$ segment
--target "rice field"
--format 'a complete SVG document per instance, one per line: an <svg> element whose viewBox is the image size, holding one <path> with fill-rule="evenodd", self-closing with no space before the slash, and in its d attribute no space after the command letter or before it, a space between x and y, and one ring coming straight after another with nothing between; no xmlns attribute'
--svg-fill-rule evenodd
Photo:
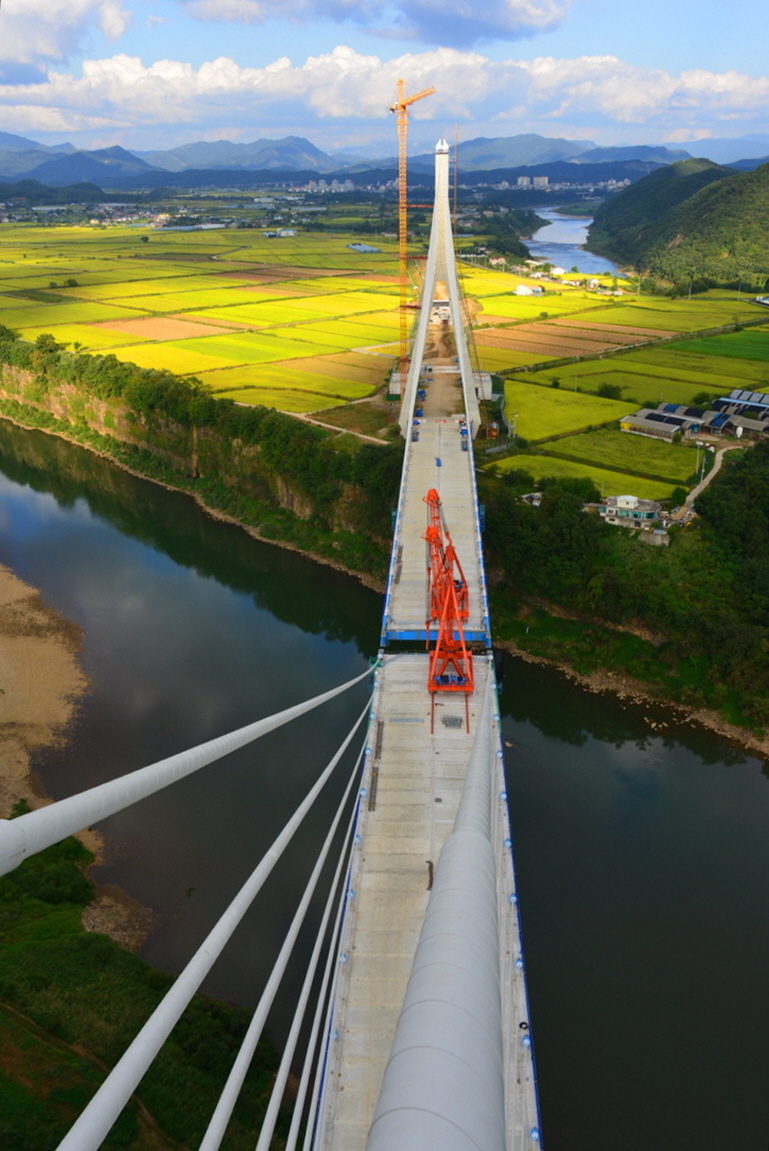
<svg viewBox="0 0 769 1151"><path fill-rule="evenodd" d="M608 428L603 428L595 431L568 437L548 444L548 451L560 456L610 470L643 473L656 479L684 484L695 471L697 450L694 444L674 444L652 438L638 436Z"/></svg>
<svg viewBox="0 0 769 1151"><path fill-rule="evenodd" d="M134 345L110 348L109 352L121 361L135 364L143 368L170 371L179 375L195 375L217 367L224 367L230 362L227 358L168 344L134 344Z"/></svg>
<svg viewBox="0 0 769 1151"><path fill-rule="evenodd" d="M126 332L117 329L105 328L98 325L77 324L69 325L64 324L53 329L50 325L38 328L32 327L23 329L24 338L32 342L44 334L54 334L56 339L60 344L73 350L73 345L77 344L85 352L106 353L126 344ZM141 346L145 340L137 338L136 344Z"/></svg>
<svg viewBox="0 0 769 1151"><path fill-rule="evenodd" d="M769 332L751 330L694 341L677 342L656 348L650 347L605 359L556 366L524 379L546 383L558 378L562 388L579 388L583 391L595 391L603 383L616 384L623 389L623 402L636 407L646 403L674 402L690 404L700 392L723 395L735 388L769 390L769 365L766 358L769 347ZM720 353L719 348L728 348L727 354Z"/></svg>
<svg viewBox="0 0 769 1151"><path fill-rule="evenodd" d="M704 293L690 298L676 299L641 297L633 300L630 296L595 317L598 321L678 333L692 332L757 318L759 308L748 300L741 300L721 294Z"/></svg>
<svg viewBox="0 0 769 1151"><path fill-rule="evenodd" d="M476 344L475 349L475 358L481 370L493 372L501 372L512 367L533 365L551 359L549 355L531 353L510 349L498 349Z"/></svg>
<svg viewBox="0 0 769 1151"><path fill-rule="evenodd" d="M42 304L35 308L13 308L0 310L0 322L12 329L22 329L28 326L50 330L55 336L55 330L58 325L76 323L93 323L115 318L128 318L143 314L141 311L108 304L71 302L67 301L56 305Z"/></svg>
<svg viewBox="0 0 769 1151"><path fill-rule="evenodd" d="M679 344L677 350L684 352L694 352L702 355L742 359L769 363L769 332L756 329L715 336L708 339L691 340Z"/></svg>
<svg viewBox="0 0 769 1151"><path fill-rule="evenodd" d="M396 243L376 241L382 252L363 255L348 248L351 236L300 232L292 237L269 239L257 229L235 233L226 229L187 233L127 227L10 227L0 228L0 321L31 340L48 331L64 346L76 346L84 353L108 352L127 362L198 376L220 395L231 394L242 402L270 403L294 411L317 410L367 396L381 385L397 352L400 295Z"/></svg>
<svg viewBox="0 0 769 1151"><path fill-rule="evenodd" d="M481 308L476 317L476 322L485 323L487 317L512 321L529 321L537 319L545 319L578 313L590 313L590 317L613 305L603 305L598 297L581 290L565 289L556 292L535 296L516 296L512 294L489 295L481 299ZM465 292L472 294L471 285L465 285Z"/></svg>
<svg viewBox="0 0 769 1151"><path fill-rule="evenodd" d="M652 499L661 501L669 499L676 485L629 476L625 473L544 455L531 455L523 453L498 462L493 466L502 473L520 469L531 474L536 482L547 477L590 478L603 496L630 494L639 498Z"/></svg>
<svg viewBox="0 0 769 1151"><path fill-rule="evenodd" d="M220 398L230 399L237 403L277 408L283 411L299 414L320 411L337 406L339 402L337 398L314 394L310 392L295 391L288 387L274 388L250 386L217 393Z"/></svg>
<svg viewBox="0 0 769 1151"><path fill-rule="evenodd" d="M399 294L396 241L376 239L381 252L361 254L348 249L351 234L312 231L269 240L259 229L167 232L149 227L36 227L0 226L0 321L31 340L48 331L63 344L84 352L109 352L126 361L198 376L219 395L230 395L242 402L274 403L293 411L310 411L370 395L382 383L398 352ZM609 299L567 284L550 285L542 296L514 296L517 284L538 282L462 263L459 270L476 319L475 359L480 370L499 372L515 367L535 367L549 359L596 353L672 332L688 332L756 315L755 306L722 292L689 300ZM550 369L507 383L508 412L518 411L518 433L535 440L577 431L621 417L632 406L654 397L687 403L701 389L722 392L736 386L769 387L769 335L743 331L740 341L722 337ZM602 381L623 387L622 402L579 394L596 390ZM530 386L560 379L560 389Z"/></svg>
<svg viewBox="0 0 769 1151"><path fill-rule="evenodd" d="M515 380L505 382L506 416L511 423L514 415L517 434L527 440L536 442L551 437L587 429L592 426L618 420L627 413L627 405L622 402L555 388L538 387Z"/></svg>

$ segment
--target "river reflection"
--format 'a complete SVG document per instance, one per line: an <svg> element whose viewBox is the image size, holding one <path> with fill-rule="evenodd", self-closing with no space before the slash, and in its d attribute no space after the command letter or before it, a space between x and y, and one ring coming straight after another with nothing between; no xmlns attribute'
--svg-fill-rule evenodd
<svg viewBox="0 0 769 1151"><path fill-rule="evenodd" d="M68 444L0 424L0 560L42 591L47 602L84 628L83 666L91 682L67 748L42 754L35 761L49 791L58 798L199 743L330 688L364 671L378 641L379 597L348 578L294 554L250 539L241 530L206 517L190 500L137 479ZM119 884L157 913L158 927L142 952L152 964L177 970L203 938L334 751L362 708L369 691L365 682L348 695L101 824L108 843L107 861L97 878ZM330 787L328 799L302 828L302 846L278 867L258 908L240 928L240 945L226 952L205 986L225 998L255 1002L292 912L291 893L302 889L338 787ZM271 1020L281 1030L282 1012Z"/></svg>
<svg viewBox="0 0 769 1151"><path fill-rule="evenodd" d="M679 725L666 713L569 688L549 671L510 661L502 696L508 780L546 1147L583 1151L597 1146L632 1151L744 1147L764 1151L769 1125L766 1078L769 1067L769 995L765 960L769 944L769 785L760 763L700 728ZM664 735L651 728L648 720L671 724Z"/></svg>
<svg viewBox="0 0 769 1151"><path fill-rule="evenodd" d="M585 692L554 671L508 659L501 697L511 811L542 1107L544 1142L549 1151L722 1151L726 1147L765 1151L769 1129L769 996L765 958L769 951L769 788L761 763L700 728L683 725L668 713ZM46 601L85 628L83 662L91 683L69 745L38 760L48 789L59 797L280 709L363 671L379 639L380 599L356 582L207 518L187 499L140 481L69 445L0 423L0 560L42 591ZM178 971L239 886L366 701L367 686L102 824L110 852L99 878L120 884L158 913L158 927L143 952L152 963ZM324 821L318 813L215 969L206 987L224 997L253 1004L292 911L290 894L304 886ZM271 1022L280 1036L290 1009L281 1002Z"/></svg>
<svg viewBox="0 0 769 1151"><path fill-rule="evenodd" d="M525 241L533 259L546 261L569 272L575 267L583 274L616 273L618 268L611 260L588 251L584 247L587 240L587 229L592 220L588 217L578 217L563 215L556 209L538 209L536 214L550 222Z"/></svg>

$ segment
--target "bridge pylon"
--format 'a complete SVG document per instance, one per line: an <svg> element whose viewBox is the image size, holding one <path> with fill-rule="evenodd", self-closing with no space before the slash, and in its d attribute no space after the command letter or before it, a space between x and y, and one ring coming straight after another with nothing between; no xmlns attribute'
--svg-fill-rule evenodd
<svg viewBox="0 0 769 1151"><path fill-rule="evenodd" d="M480 422L480 413L475 378L465 333L466 320L456 267L449 195L449 145L443 138L436 146L435 187L434 206L428 253L424 271L420 308L406 380L401 377L401 404L400 425L403 436L407 436L414 416L432 309L438 284L445 285L450 318L456 344L457 370L461 378L465 413L471 436L476 436Z"/></svg>

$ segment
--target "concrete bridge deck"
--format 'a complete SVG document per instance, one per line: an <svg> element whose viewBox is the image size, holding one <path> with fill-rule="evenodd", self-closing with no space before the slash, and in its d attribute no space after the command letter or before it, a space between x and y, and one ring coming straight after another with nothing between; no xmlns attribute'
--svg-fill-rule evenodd
<svg viewBox="0 0 769 1151"><path fill-rule="evenodd" d="M433 735L430 731L430 699L426 687L427 657L420 654L385 655L376 680L369 737L361 840L350 881L351 898L346 923L326 1079L316 1146L327 1151L364 1151L424 916L433 875L443 844L452 830L465 779L472 741L487 691L495 692L493 658L481 655L475 662L475 690L469 705L470 731L466 726L465 697L451 693L438 697ZM508 1108L511 1129L508 1147L530 1147L528 1133L537 1122L533 1069L527 1045L528 1014L518 926L508 822L497 724L491 744L496 780L496 846L504 1014L509 1024L505 1038L509 1090L515 1099Z"/></svg>
<svg viewBox="0 0 769 1151"><path fill-rule="evenodd" d="M480 529L473 471L473 456L468 435L461 435L460 416L415 419L404 467L404 478L396 523L383 622L382 642L424 640L426 635L428 588L426 575L429 565L427 545L423 538L427 523L427 509L424 498L430 488L437 490L442 502L444 521L450 533L468 585L470 615L463 631L467 641L490 643L484 571L480 546Z"/></svg>
<svg viewBox="0 0 769 1151"><path fill-rule="evenodd" d="M401 1108L411 1108L409 1151L423 1147L417 1133L430 1113L455 1149L530 1151L540 1143L536 1092L503 767L472 443L481 416L464 333L448 211L448 146L443 140L436 150L436 200L422 302L434 300L439 280L447 289L458 362L432 384L433 372L424 371L430 308L420 310L400 420L406 446L383 619L380 656L367 741L360 820L351 865L345 918L327 1036L327 1052L313 1151L363 1151L372 1137L377 1146L402 1147L401 1136L380 1143L381 1128L397 1113L394 1131L400 1131ZM428 691L429 653L425 650L429 560L424 535L429 520L424 498L430 488L439 491L445 528L449 531L468 586L469 616L463 634L474 649L474 690ZM423 927L434 909L429 892L436 874L438 904L449 913L439 947L456 982L443 1002L432 965L428 990L420 968L422 1002L426 1007L432 1038L408 1037L411 1066L430 1064L427 1080L412 1089L414 1077L399 1083L397 1108L387 1085L384 1113L377 1112L381 1089L394 1065L391 1057ZM471 936L463 904L444 901L446 871L438 865L443 847L448 857L464 831L454 826L461 800L463 830L470 805L478 818L475 838L458 886L477 894L485 916L483 930ZM462 1016L461 1035L452 1049L455 1089L438 1074L447 1026L446 1004L452 1017ZM492 1084L489 1108L461 1093L481 1065L490 1072L474 1079L478 1086ZM481 965L458 958L465 944L484 948ZM476 1016L478 991L496 1006ZM480 1056L477 1068L464 1040L468 1034ZM413 645L413 652L393 651L393 643ZM431 1111L437 1083L444 1097ZM443 1137L428 1143L438 1151ZM455 376L460 392L445 376ZM425 415L414 416L418 402Z"/></svg>

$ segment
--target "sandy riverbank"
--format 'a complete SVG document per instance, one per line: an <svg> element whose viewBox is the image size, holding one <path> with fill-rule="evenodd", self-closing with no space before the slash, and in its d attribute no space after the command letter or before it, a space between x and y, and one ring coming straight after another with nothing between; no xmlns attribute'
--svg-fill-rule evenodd
<svg viewBox="0 0 769 1151"><path fill-rule="evenodd" d="M7 818L14 803L23 797L33 809L51 801L30 769L30 757L40 748L59 745L65 738L88 682L78 660L83 637L81 629L46 605L38 592L0 565L0 816ZM117 889L99 889L96 900L87 909L83 919L88 929L103 931L130 948L138 948L151 924L151 914ZM97 834L87 830L80 837L99 859L103 843Z"/></svg>

